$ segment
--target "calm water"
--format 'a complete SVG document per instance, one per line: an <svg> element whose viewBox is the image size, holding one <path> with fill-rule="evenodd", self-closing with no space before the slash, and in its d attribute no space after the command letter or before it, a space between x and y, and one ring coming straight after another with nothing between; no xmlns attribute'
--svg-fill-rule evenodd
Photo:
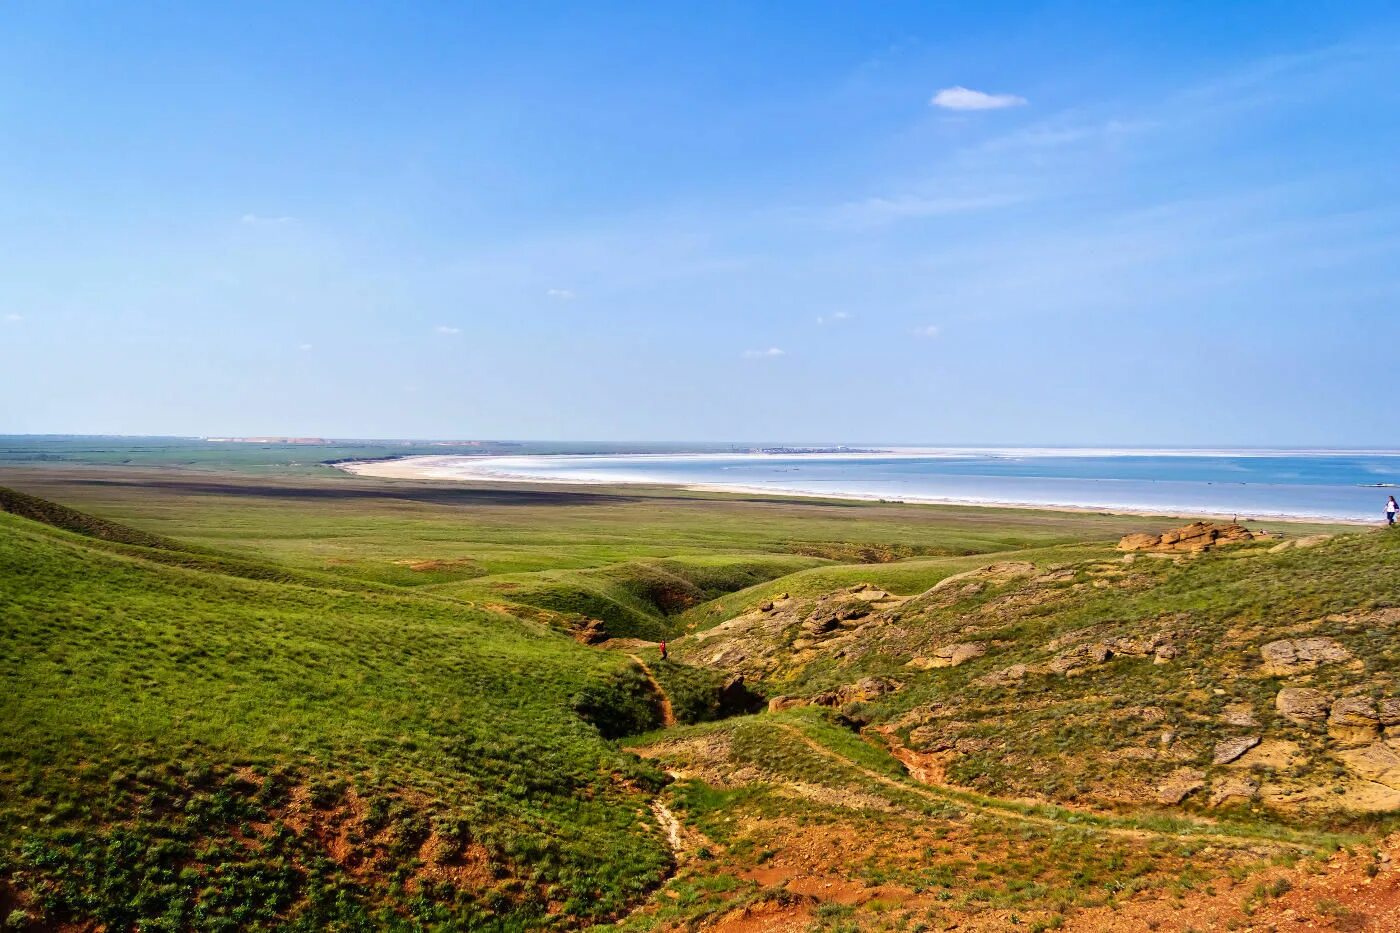
<svg viewBox="0 0 1400 933"><path fill-rule="evenodd" d="M1132 452L1008 451L944 452L922 455L719 455L506 457L483 459L451 457L422 458L426 473L438 476L495 476L578 482L621 483L664 483L837 496L1000 503L1233 514L1249 517L1282 515L1380 521L1387 495L1400 495L1400 452Z"/></svg>

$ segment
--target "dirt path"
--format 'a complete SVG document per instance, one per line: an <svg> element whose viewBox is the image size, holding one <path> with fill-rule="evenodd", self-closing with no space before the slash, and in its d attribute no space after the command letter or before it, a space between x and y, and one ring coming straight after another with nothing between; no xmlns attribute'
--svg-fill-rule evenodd
<svg viewBox="0 0 1400 933"><path fill-rule="evenodd" d="M790 733L810 749L884 785L943 803L952 803L964 809L999 818L1058 829L1070 828L1141 840L1170 839L1185 841L1207 841L1218 844L1255 847L1265 845L1308 850L1321 848L1320 844L1279 839L1263 835L1216 831L1211 824L1200 824L1201 832L1176 832L1097 824L1090 821L1103 818L1096 814L1075 814L1086 822L1072 822L1050 816L1018 812L1012 804L972 800L969 792L937 785L911 784L870 769L811 738L794 725L782 724L781 728Z"/></svg>
<svg viewBox="0 0 1400 933"><path fill-rule="evenodd" d="M658 823L664 830L674 858L679 862L684 850L680 822L658 797L653 800L651 807Z"/></svg>
<svg viewBox="0 0 1400 933"><path fill-rule="evenodd" d="M627 656L638 665L659 697L661 709L663 727L669 728L677 725L670 699L655 677L647 663L640 656L633 654Z"/></svg>

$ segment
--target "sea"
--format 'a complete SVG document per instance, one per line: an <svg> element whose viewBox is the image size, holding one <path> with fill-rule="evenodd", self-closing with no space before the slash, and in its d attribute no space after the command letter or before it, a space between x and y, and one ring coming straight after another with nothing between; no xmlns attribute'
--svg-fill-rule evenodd
<svg viewBox="0 0 1400 933"><path fill-rule="evenodd" d="M617 455L441 456L411 458L417 476L597 484L663 484L710 489L894 501L1014 505L1250 518L1283 517L1381 523L1387 496L1400 494L1400 450L1158 450L1047 448L892 448L859 452L792 452Z"/></svg>

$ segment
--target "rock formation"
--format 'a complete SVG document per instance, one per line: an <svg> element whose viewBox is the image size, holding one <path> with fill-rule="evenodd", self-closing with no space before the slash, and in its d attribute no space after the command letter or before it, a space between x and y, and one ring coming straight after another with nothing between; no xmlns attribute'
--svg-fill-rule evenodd
<svg viewBox="0 0 1400 933"><path fill-rule="evenodd" d="M1194 522L1185 526L1156 535L1139 533L1126 535L1119 542L1118 549L1125 551L1192 552L1202 552L1218 546L1248 542L1257 536L1242 526L1234 523L1226 525L1202 522Z"/></svg>

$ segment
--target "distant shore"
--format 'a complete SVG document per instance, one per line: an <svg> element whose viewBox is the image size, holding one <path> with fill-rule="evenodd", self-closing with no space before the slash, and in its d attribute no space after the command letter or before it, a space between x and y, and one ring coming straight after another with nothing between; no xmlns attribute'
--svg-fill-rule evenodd
<svg viewBox="0 0 1400 933"><path fill-rule="evenodd" d="M448 455L442 456L422 455L368 460L352 460L327 464L350 474L375 478L547 485L606 486L648 486L709 493L754 494L832 500L1039 510L1060 512L1261 522L1265 521L1374 527L1381 522L1314 514L1249 511L1226 512L1175 507L1100 506L1080 503L1012 501L989 498L913 495L887 496L850 491L814 490L746 484L669 482L658 478L604 478L532 475L493 467L493 462L518 459L511 457ZM877 453L853 453L846 456L853 460L874 457L924 457L945 455L941 452L894 451ZM695 454L694 458L723 458L723 454ZM649 456L664 457L669 455L635 455L634 459L644 460ZM547 454L529 457L533 461L547 459Z"/></svg>

